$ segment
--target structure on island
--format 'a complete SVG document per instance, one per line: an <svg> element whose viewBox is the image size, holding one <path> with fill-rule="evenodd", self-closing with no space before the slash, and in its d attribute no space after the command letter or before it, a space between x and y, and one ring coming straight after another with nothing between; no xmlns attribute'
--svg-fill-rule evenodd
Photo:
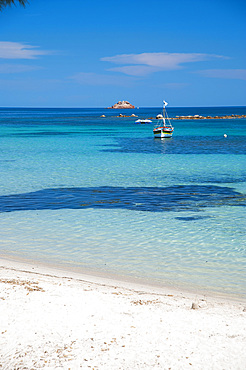
<svg viewBox="0 0 246 370"><path fill-rule="evenodd" d="M136 107L127 101L123 101L125 100L121 101L117 101L119 102L110 107L107 108L109 109L133 109Z"/></svg>

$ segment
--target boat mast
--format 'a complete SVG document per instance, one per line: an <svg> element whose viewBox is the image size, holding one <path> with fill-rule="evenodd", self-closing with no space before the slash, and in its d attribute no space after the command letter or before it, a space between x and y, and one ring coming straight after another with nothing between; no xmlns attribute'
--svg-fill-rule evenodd
<svg viewBox="0 0 246 370"><path fill-rule="evenodd" d="M164 127L166 122L165 121L166 113L165 108L168 104L164 99L163 102L163 125Z"/></svg>

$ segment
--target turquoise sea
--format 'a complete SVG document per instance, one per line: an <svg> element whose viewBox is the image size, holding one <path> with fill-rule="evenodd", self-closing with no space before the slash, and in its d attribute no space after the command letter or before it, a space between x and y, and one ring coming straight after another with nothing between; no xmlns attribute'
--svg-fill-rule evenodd
<svg viewBox="0 0 246 370"><path fill-rule="evenodd" d="M237 298L246 298L246 222L245 218L246 196L246 119L182 120L173 120L174 132L172 139L153 139L153 124L137 125L134 117L117 117L118 114L135 114L142 118L154 117L161 112L161 108L142 108L131 110L89 109L36 109L0 108L0 255L60 265L78 270L144 281L148 283L227 295ZM220 116L230 114L246 114L246 107L172 108L168 106L168 116L187 115Z"/></svg>

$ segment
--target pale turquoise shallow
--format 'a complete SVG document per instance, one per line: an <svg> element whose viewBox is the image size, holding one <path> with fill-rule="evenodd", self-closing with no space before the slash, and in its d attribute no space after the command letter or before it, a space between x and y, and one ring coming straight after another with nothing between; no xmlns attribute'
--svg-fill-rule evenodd
<svg viewBox="0 0 246 370"><path fill-rule="evenodd" d="M245 119L198 121L172 121L175 127L173 139L155 140L152 133L153 125L136 125L133 118L117 118L118 111L94 109L0 109L0 167L1 171L0 188L0 253L18 257L105 273L119 275L152 283L228 294L235 297L246 297L246 226L245 222L246 190L246 164ZM200 114L205 115L245 114L246 108L170 108L170 115ZM161 112L155 107L130 111L144 118L152 117Z"/></svg>

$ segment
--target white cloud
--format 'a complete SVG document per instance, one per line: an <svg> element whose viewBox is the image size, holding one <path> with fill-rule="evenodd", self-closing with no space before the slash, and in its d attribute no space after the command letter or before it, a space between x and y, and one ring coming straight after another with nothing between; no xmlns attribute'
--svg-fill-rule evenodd
<svg viewBox="0 0 246 370"><path fill-rule="evenodd" d="M30 45L22 43L14 42L10 42L0 41L0 58L7 59L34 59L41 55L45 55L50 54L52 53L44 50L37 50L35 46Z"/></svg>
<svg viewBox="0 0 246 370"><path fill-rule="evenodd" d="M206 70L198 71L196 72L206 77L216 78L231 79L237 79L246 80L246 69L209 69L211 70Z"/></svg>
<svg viewBox="0 0 246 370"><path fill-rule="evenodd" d="M210 54L194 53L166 53L162 52L160 53L152 53L130 54L126 54L118 55L110 57L105 57L101 58L101 61L112 62L110 63L126 65L122 67L118 67L110 69L112 71L116 71L132 75L145 75L154 72L162 70L176 70L182 68L182 63L190 63L195 62L204 61L216 58L226 58L223 56Z"/></svg>

